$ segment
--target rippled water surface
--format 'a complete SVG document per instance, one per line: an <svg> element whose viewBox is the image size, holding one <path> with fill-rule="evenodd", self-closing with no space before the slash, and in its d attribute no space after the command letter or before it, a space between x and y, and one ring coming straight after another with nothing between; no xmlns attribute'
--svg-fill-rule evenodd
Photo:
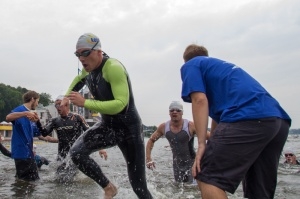
<svg viewBox="0 0 300 199"><path fill-rule="evenodd" d="M14 161L0 154L0 199L12 198L61 199L98 199L102 198L103 190L94 181L79 172L72 183L60 183L55 180L54 172L56 164L55 161L57 149L57 144L41 142L36 142L38 147L37 152L51 161L48 166L43 165L39 173L41 180L34 182L26 182L14 179L15 172ZM166 139L161 139L156 142L152 152L152 156L157 165L155 171L147 170L147 179L149 189L156 199L182 199L201 198L196 185L176 184L173 182L172 159L170 148L164 147L169 145ZM96 152L91 155L100 165L103 171L107 176L118 188L118 195L114 198L119 199L135 199L137 198L133 192L128 181L125 161L120 151L117 147L107 149L108 155L108 161L102 160ZM296 166L291 167L281 164L278 171L278 182L275 199L298 199L300 194L300 167ZM300 138L296 138L290 136L285 146L292 147L295 151L300 158ZM234 195L228 194L229 198L234 199L243 198L242 190L240 186ZM5 141L3 144L9 148L11 143ZM281 162L285 159L282 157Z"/></svg>

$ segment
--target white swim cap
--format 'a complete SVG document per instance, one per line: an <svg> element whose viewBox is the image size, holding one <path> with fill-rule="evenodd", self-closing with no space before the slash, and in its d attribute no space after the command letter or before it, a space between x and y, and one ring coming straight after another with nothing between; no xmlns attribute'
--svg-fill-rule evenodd
<svg viewBox="0 0 300 199"><path fill-rule="evenodd" d="M65 95L59 95L56 99L55 101L59 100L63 100L64 96Z"/></svg>
<svg viewBox="0 0 300 199"><path fill-rule="evenodd" d="M286 154L295 154L293 149L291 148L286 148L283 153Z"/></svg>
<svg viewBox="0 0 300 199"><path fill-rule="evenodd" d="M184 110L183 109L183 108L182 104L178 101L172 101L170 105L169 106L169 110L174 109Z"/></svg>
<svg viewBox="0 0 300 199"><path fill-rule="evenodd" d="M89 49L93 48L93 46L95 50L100 50L101 48L101 43L99 38L95 35L91 33L86 33L82 35L81 35L78 40L76 46L76 50L84 48L89 48ZM94 46L97 42L97 45L94 47Z"/></svg>

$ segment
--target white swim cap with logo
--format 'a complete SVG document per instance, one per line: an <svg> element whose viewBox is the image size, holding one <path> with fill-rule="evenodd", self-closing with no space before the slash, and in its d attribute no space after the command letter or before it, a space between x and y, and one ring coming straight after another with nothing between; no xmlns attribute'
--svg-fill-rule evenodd
<svg viewBox="0 0 300 199"><path fill-rule="evenodd" d="M172 101L170 105L169 106L169 110L174 109L178 109L183 111L183 107L181 103L178 101Z"/></svg>
<svg viewBox="0 0 300 199"><path fill-rule="evenodd" d="M84 48L89 48L89 49L93 48L93 46L95 50L100 50L101 48L101 43L99 38L95 35L91 33L86 33L82 35L81 35L78 40L76 46L76 50ZM94 47L94 46L97 42L97 45Z"/></svg>

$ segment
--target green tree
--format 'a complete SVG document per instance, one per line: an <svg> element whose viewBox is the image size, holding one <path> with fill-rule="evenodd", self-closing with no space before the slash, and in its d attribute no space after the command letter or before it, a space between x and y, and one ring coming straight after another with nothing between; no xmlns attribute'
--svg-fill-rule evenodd
<svg viewBox="0 0 300 199"><path fill-rule="evenodd" d="M52 102L51 97L51 95L46 93L40 93L40 97L39 102L41 104L43 104L43 106L47 106Z"/></svg>
<svg viewBox="0 0 300 199"><path fill-rule="evenodd" d="M23 104L22 95L28 91L28 89L18 86L17 88L11 87L11 86L0 83L0 122L3 121L5 121L6 117L6 115L10 113L13 109L21 104ZM51 100L51 95L50 95L46 93L41 93L40 96L40 100L39 102L45 106L49 105L52 101Z"/></svg>
<svg viewBox="0 0 300 199"><path fill-rule="evenodd" d="M12 109L22 103L22 93L21 93L16 89L14 88L1 83L0 86L0 121L4 121L6 119L6 115L11 112Z"/></svg>

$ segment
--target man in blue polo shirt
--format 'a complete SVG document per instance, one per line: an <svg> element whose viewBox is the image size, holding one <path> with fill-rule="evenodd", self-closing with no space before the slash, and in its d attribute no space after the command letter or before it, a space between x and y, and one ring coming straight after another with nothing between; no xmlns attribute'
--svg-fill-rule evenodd
<svg viewBox="0 0 300 199"><path fill-rule="evenodd" d="M208 57L208 52L205 47L196 45L189 45L186 49L183 56L185 63L181 68L182 88L182 99L186 102L192 103L192 107L193 117L198 139L198 149L192 171L194 176L197 180L203 199L218 198L218 199L227 198L226 192L234 193L241 181L243 180L244 197L249 198L273 198L275 192L277 181L277 170L281 153L286 140L291 122L291 119L279 104L257 81L237 65L216 58ZM205 142L208 120L208 116L212 118L211 136L207 143Z"/></svg>
<svg viewBox="0 0 300 199"><path fill-rule="evenodd" d="M14 159L16 168L16 177L20 179L31 181L34 180L39 179L38 170L35 161L33 151L33 137L40 135L34 122L38 120L38 116L36 112L32 111L37 107L39 100L39 94L34 91L27 91L23 96L23 100L24 104L19 106L12 110L12 112L6 116L6 122L12 122L13 126L13 132L11 142L11 149L12 153L11 157Z"/></svg>

